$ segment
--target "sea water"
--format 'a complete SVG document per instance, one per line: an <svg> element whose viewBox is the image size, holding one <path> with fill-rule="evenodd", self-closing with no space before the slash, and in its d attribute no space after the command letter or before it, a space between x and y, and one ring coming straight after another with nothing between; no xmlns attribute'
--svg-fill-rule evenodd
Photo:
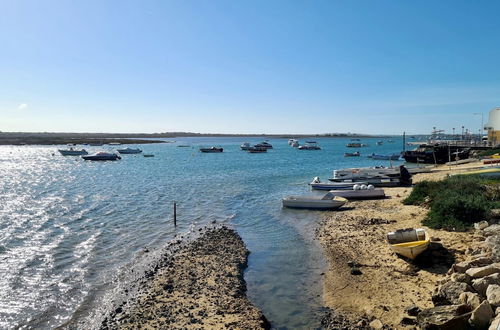
<svg viewBox="0 0 500 330"><path fill-rule="evenodd" d="M362 166L389 165L389 161L376 161L365 157L372 153L390 154L402 151L401 138L384 138L384 145L376 145L377 139L361 139L370 146L356 149L344 147L351 140L342 138L316 138L323 150L310 151L291 148L285 139L268 139L274 147L266 153L252 154L242 151L239 146L243 142L262 142L257 138L178 138L175 143L150 144L137 146L156 157L146 159L141 155L123 155L121 160L114 162L89 162L78 157L62 156L56 150L67 146L0 146L0 328L50 328L73 322L95 309L101 297L116 285L117 275L126 267L132 267L145 247L152 249L162 246L194 225L199 226L213 221L230 224L239 232L251 253L245 275L249 298L265 315L276 329L318 327L318 313L321 306L322 280L325 264L321 249L313 235L323 212L302 210L282 209L281 198L291 194L322 194L310 190L308 184L315 175L326 181L332 174L333 169ZM224 153L199 153L200 146L222 146ZM113 146L94 147L84 146L89 152L116 150ZM177 228L172 225L173 202L177 202ZM344 152L361 151L361 157L344 157Z"/></svg>

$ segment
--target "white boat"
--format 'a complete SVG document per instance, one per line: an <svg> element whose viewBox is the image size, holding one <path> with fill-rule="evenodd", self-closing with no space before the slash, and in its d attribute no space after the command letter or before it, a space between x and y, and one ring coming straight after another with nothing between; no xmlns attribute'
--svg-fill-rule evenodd
<svg viewBox="0 0 500 330"><path fill-rule="evenodd" d="M247 142L244 142L244 143L240 145L241 150L250 150L248 149L252 148L251 144Z"/></svg>
<svg viewBox="0 0 500 330"><path fill-rule="evenodd" d="M142 153L142 150L138 148L136 149L130 148L127 148L123 149L117 149L117 151L121 154L135 154Z"/></svg>
<svg viewBox="0 0 500 330"><path fill-rule="evenodd" d="M288 196L282 199L282 203L284 207L294 208L315 209L320 209L324 210L331 209L335 209L339 208L344 205L348 200L342 197L336 196L328 192L325 196Z"/></svg>
<svg viewBox="0 0 500 330"><path fill-rule="evenodd" d="M391 232L387 234L387 239L391 249L396 253L403 256L413 260L420 254L425 251L428 247L430 243L430 237L426 230L422 228L415 229L409 228L407 229L402 229Z"/></svg>
<svg viewBox="0 0 500 330"><path fill-rule="evenodd" d="M345 189L341 190L330 190L330 192L336 196L343 197L349 199L370 199L385 198L385 190L378 188L376 188L372 185L354 185L352 190Z"/></svg>
<svg viewBox="0 0 500 330"><path fill-rule="evenodd" d="M300 141L296 140L291 144L292 147L297 148L299 147L299 142Z"/></svg>
<svg viewBox="0 0 500 330"><path fill-rule="evenodd" d="M315 143L317 142L306 142L306 144L297 148L300 150L321 150L320 146Z"/></svg>
<svg viewBox="0 0 500 330"><path fill-rule="evenodd" d="M297 140L293 139L289 139L288 142L289 145L291 145L295 142L299 142Z"/></svg>
<svg viewBox="0 0 500 330"><path fill-rule="evenodd" d="M58 149L61 155L66 156L74 156L87 155L88 153L85 149L77 150L71 148L69 149Z"/></svg>
<svg viewBox="0 0 500 330"><path fill-rule="evenodd" d="M83 156L81 157L85 160L98 161L113 161L119 159L121 159L121 157L116 154L112 153L102 152L98 152L98 153L91 155Z"/></svg>
<svg viewBox="0 0 500 330"><path fill-rule="evenodd" d="M361 184L369 185L365 182L330 182L322 183L319 178L320 177L315 177L311 183L310 184L311 188L315 190L345 190L345 189L349 190L353 190L354 185L363 185Z"/></svg>

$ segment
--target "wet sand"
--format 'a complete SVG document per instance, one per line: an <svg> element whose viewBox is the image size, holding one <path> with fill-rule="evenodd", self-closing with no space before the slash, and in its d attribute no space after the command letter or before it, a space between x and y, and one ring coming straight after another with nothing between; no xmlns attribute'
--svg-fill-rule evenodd
<svg viewBox="0 0 500 330"><path fill-rule="evenodd" d="M139 292L115 308L100 324L100 329L136 329L140 328L151 329L181 329L218 328L247 329L269 329L269 324L263 315L246 297L246 284L243 277L243 271L247 264L248 251L239 235L232 229L225 227L209 229L204 229L197 239L181 247L171 255L165 255L160 264L146 276L147 280L141 284Z"/></svg>
<svg viewBox="0 0 500 330"><path fill-rule="evenodd" d="M403 328L411 326L400 323L406 315L405 309L413 304L423 308L432 307L431 297L439 280L443 279L452 264L464 260L468 254L477 253L482 239L471 232L452 232L428 229L433 241L429 249L413 262L399 257L391 251L386 241L386 233L400 228L423 227L421 223L427 212L424 207L403 205L402 200L410 193L412 188L385 188L387 199L378 200L349 202L344 210L326 214L317 234L325 252L329 265L324 281L324 296L325 306L349 318L353 329L367 325L366 320L379 319L386 327ZM449 166L440 166L434 172L414 175L414 183L424 180L440 180L450 173ZM464 169L482 165L480 162L456 167L451 173Z"/></svg>

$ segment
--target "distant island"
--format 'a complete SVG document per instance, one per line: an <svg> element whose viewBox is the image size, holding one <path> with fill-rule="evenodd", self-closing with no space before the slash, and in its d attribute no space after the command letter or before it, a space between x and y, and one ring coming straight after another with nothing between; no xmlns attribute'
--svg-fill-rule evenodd
<svg viewBox="0 0 500 330"><path fill-rule="evenodd" d="M230 134L208 133L178 132L148 133L75 133L53 132L0 132L0 145L48 145L71 144L108 143L133 144L165 143L173 141L156 140L160 138L201 137L248 137L271 138L308 138L315 137L352 138L371 138L387 136L395 136L393 135L374 135L351 133L334 133L312 134Z"/></svg>

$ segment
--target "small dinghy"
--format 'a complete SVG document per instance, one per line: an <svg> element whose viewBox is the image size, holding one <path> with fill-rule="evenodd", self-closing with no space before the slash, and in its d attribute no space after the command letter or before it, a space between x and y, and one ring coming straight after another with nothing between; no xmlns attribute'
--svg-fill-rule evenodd
<svg viewBox="0 0 500 330"><path fill-rule="evenodd" d="M348 200L344 198L339 196L332 195L330 192L323 196L288 196L282 199L282 203L284 207L294 208L313 209L326 210L337 209L344 205Z"/></svg>
<svg viewBox="0 0 500 330"><path fill-rule="evenodd" d="M345 189L343 190L330 190L330 192L336 196L343 197L349 199L370 199L385 198L385 190L378 188L376 188L372 185L354 185L352 190Z"/></svg>
<svg viewBox="0 0 500 330"><path fill-rule="evenodd" d="M246 150L250 153L266 153L268 149L269 148L257 147L250 147L250 148Z"/></svg>
<svg viewBox="0 0 500 330"><path fill-rule="evenodd" d="M117 151L121 154L135 154L142 153L142 150L138 148L136 149L130 148L127 148L123 149L117 149Z"/></svg>
<svg viewBox="0 0 500 330"><path fill-rule="evenodd" d="M349 152L344 153L344 157L358 157L360 156L360 152L359 151L352 153L347 153Z"/></svg>
<svg viewBox="0 0 500 330"><path fill-rule="evenodd" d="M310 184L311 188L315 190L345 190L345 189L349 190L353 190L354 185L363 185L363 184L367 185L369 183L365 182L328 182L322 183L319 178L320 177L315 177L311 183Z"/></svg>
<svg viewBox="0 0 500 330"><path fill-rule="evenodd" d="M59 153L64 156L74 156L87 155L88 153L85 149L77 150L71 148L69 149L58 149Z"/></svg>
<svg viewBox="0 0 500 330"><path fill-rule="evenodd" d="M207 153L221 153L223 152L223 148L211 147L209 148L199 148L200 152Z"/></svg>
<svg viewBox="0 0 500 330"><path fill-rule="evenodd" d="M98 152L98 153L91 155L81 157L85 160L98 161L114 161L118 159L121 159L121 157L113 153L102 152Z"/></svg>
<svg viewBox="0 0 500 330"><path fill-rule="evenodd" d="M430 237L428 233L422 228L415 229L411 228L406 229L402 229L387 233L387 239L391 249L396 253L405 257L413 260L420 254L427 249L430 243Z"/></svg>

